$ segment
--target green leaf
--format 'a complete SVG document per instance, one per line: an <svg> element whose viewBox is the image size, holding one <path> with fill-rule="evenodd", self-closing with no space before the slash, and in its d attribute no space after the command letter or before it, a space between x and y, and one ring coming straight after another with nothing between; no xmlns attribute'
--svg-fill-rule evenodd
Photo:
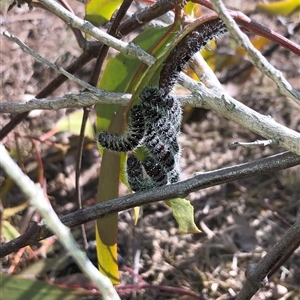
<svg viewBox="0 0 300 300"><path fill-rule="evenodd" d="M87 2L85 9L85 19L89 21L95 25L95 26L99 26L103 24L111 19L112 15L115 11L122 4L122 0L91 0Z"/></svg>
<svg viewBox="0 0 300 300"><path fill-rule="evenodd" d="M86 299L86 296L90 296L95 295L95 293L87 290L66 288L62 287L36 280L32 280L16 276L0 274L1 290L0 299L18 300L22 299L39 300L41 299L46 300L67 300L82 299Z"/></svg>
<svg viewBox="0 0 300 300"><path fill-rule="evenodd" d="M179 226L179 232L182 233L197 233L201 232L197 227L194 221L194 209L193 207L188 200L181 198L174 198L176 199L171 199L166 201L166 203L172 210L173 215L177 222Z"/></svg>
<svg viewBox="0 0 300 300"><path fill-rule="evenodd" d="M132 92L138 83L142 73L142 63L133 57L121 53L108 61L102 77L99 87L105 90L117 92ZM117 232L118 222L117 213L96 222L96 233L97 253L100 271L111 279L112 283L116 285L119 281L117 258ZM102 203L118 196L119 182L119 178L126 184L127 181L125 171L126 153L118 154L106 150L100 149L102 156L102 160L99 179L97 202ZM127 107L123 107L116 105L100 104L96 106L97 118L97 132L105 130L115 133L122 133L126 127L126 115L131 103ZM167 31L167 27L162 29L149 29L140 34L140 35L132 41L138 45L149 53L153 48L161 39ZM108 232L107 228L111 229Z"/></svg>
<svg viewBox="0 0 300 300"><path fill-rule="evenodd" d="M78 110L71 113L63 117L57 122L56 127L56 131L59 132L69 132L75 135L80 135L81 124L82 122L83 112L82 110ZM85 132L85 136L93 140L94 138L94 130L92 124L88 118L86 125Z"/></svg>
<svg viewBox="0 0 300 300"><path fill-rule="evenodd" d="M261 11L277 16L288 16L299 11L300 9L300 4L299 0L283 0L285 1L280 1L268 3L258 3L257 8Z"/></svg>
<svg viewBox="0 0 300 300"><path fill-rule="evenodd" d="M118 214L116 213L96 221L96 244L99 270L111 280L113 284L119 284L119 279L117 257L117 243L118 221ZM118 197L120 166L120 154L104 150L102 157L98 187L97 202L101 203L109 200Z"/></svg>

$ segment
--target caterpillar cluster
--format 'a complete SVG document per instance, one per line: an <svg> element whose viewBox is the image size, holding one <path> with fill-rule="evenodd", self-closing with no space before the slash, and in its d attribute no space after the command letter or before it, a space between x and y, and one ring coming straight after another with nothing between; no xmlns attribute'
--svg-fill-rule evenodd
<svg viewBox="0 0 300 300"><path fill-rule="evenodd" d="M133 191L138 191L179 181L179 173L178 168L180 148L177 139L179 132L181 120L181 106L177 99L170 95L165 95L161 89L146 87L140 95L141 103L132 107L130 111L130 117L126 131L122 135L109 133L104 131L99 134L98 140L101 146L113 151L122 152L126 152L134 150L139 146L143 146L147 152L147 156L145 160L141 162L134 156L130 156L127 161L127 168L128 182Z"/></svg>
<svg viewBox="0 0 300 300"><path fill-rule="evenodd" d="M129 156L127 160L127 172L128 182L132 190L137 191L141 191L179 181L179 171L180 149L178 142L182 113L179 101L174 97L169 94L173 88L178 78L179 74L192 56L203 48L209 41L226 32L226 28L223 22L219 19L214 19L202 24L182 39L169 55L166 60L161 71L158 88L152 88L146 87L143 91L140 96L141 103L132 107L130 111L130 116L127 128L124 134L111 134L104 131L99 134L98 140L101 146L113 151L122 152L134 151L137 147L142 146L146 149L147 155L144 161L140 161L133 155Z"/></svg>

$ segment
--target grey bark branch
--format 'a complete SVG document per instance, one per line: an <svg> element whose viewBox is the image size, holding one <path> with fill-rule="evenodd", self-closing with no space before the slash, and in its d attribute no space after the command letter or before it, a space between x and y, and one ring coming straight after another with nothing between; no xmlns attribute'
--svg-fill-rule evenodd
<svg viewBox="0 0 300 300"><path fill-rule="evenodd" d="M97 93L86 92L82 92L78 94L66 94L62 97L44 98L33 98L29 101L5 102L0 102L0 113L13 113L18 112L20 113L30 111L37 109L46 110L55 110L67 108L79 108L92 105L99 104L117 104L123 106L128 105L132 95L128 94L113 92L108 92L104 90L97 89ZM184 105L189 105L198 101L198 98L191 96L180 96L179 98L183 106Z"/></svg>
<svg viewBox="0 0 300 300"><path fill-rule="evenodd" d="M179 97L183 105L190 105L196 107L200 107L213 110L225 117L258 134L267 139L271 139L278 145L299 155L300 155L300 133L286 127L278 123L269 116L265 116L251 109L233 98L221 87L217 80L213 79L206 79L211 81L213 88L205 88L204 84L194 81L182 73L180 76L179 81L182 85L193 92L192 96ZM69 107L79 107L86 106L98 103L114 103L124 105L128 104L131 94L113 93L97 90L97 94L85 92L78 95L71 94L67 94L63 97L50 99L35 99L26 103L0 103L0 112L20 112L35 109L59 109ZM206 76L216 76L207 69L205 71Z"/></svg>

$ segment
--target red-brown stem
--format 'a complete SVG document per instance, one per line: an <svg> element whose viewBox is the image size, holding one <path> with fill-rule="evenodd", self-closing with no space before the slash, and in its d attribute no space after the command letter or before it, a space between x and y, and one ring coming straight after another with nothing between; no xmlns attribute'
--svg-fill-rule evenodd
<svg viewBox="0 0 300 300"><path fill-rule="evenodd" d="M279 44L283 47L299 56L300 56L300 46L293 42L276 32L267 28L261 24L253 20L241 12L237 11L233 11L228 9L228 11L231 16L238 24L242 30L246 31L251 32L264 37ZM192 0L192 2L197 3L204 6L209 9L213 10L211 3L207 0Z"/></svg>

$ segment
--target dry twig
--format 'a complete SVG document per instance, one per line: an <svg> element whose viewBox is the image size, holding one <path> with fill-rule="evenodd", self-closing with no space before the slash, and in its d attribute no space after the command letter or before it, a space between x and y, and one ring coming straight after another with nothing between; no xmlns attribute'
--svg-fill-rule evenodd
<svg viewBox="0 0 300 300"><path fill-rule="evenodd" d="M300 156L294 154L289 152L285 152L251 162L221 169L202 173L192 178L175 184L163 186L155 189L136 193L124 196L79 210L62 217L61 222L69 227L74 227L87 222L92 221L123 210L152 203L159 201L181 197L184 198L190 193L205 188L261 174L269 173L274 171L292 167L296 165L300 164ZM32 245L52 235L51 231L43 224L39 223L32 223L25 233L17 238L0 246L0 258L1 258L19 249L28 245Z"/></svg>

